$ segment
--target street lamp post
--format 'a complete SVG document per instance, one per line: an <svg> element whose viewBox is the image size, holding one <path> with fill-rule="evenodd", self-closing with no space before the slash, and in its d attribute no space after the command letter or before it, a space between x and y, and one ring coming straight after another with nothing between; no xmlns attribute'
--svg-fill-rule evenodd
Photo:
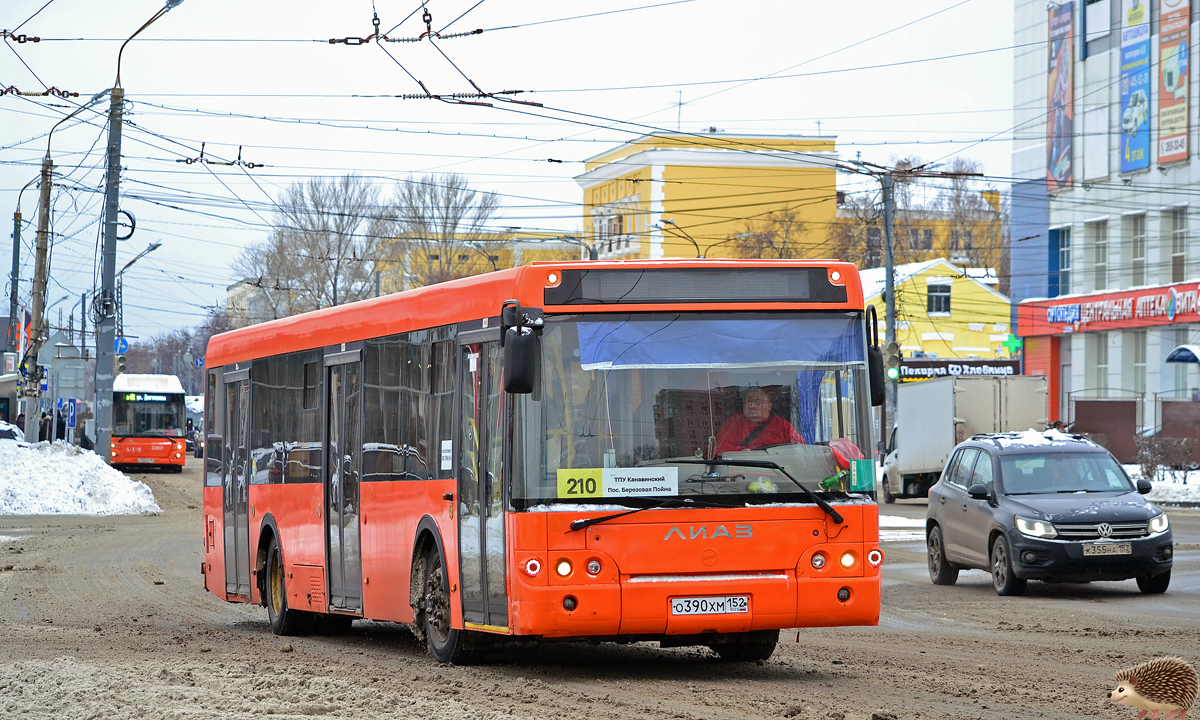
<svg viewBox="0 0 1200 720"><path fill-rule="evenodd" d="M182 2L182 0L167 0L166 4L156 12L121 45L118 54L116 78L110 95L109 127L101 263L101 288L97 304L95 394L96 449L106 463L111 461L111 445L113 418L112 390L115 372L116 304L115 300L117 227L118 223L123 99L124 93L120 80L121 59L126 46L151 24Z"/></svg>
<svg viewBox="0 0 1200 720"><path fill-rule="evenodd" d="M694 238L675 222L673 220L664 218L663 222L672 226L682 234L694 247L696 251L696 257L702 259L703 255L697 242Z"/></svg>
<svg viewBox="0 0 1200 720"><path fill-rule="evenodd" d="M750 237L755 237L757 233L746 232L712 244L708 246L704 249L704 253L699 257L707 257L709 252L712 248L731 243Z"/></svg>
<svg viewBox="0 0 1200 720"><path fill-rule="evenodd" d="M117 303L117 325L116 336L120 337L124 335L123 319L123 274L136 262L151 252L161 247L161 242L155 241L126 264L123 267L117 274L117 289L116 293Z"/></svg>
<svg viewBox="0 0 1200 720"><path fill-rule="evenodd" d="M588 253L588 259L594 261L598 259L598 252L595 244L587 242L573 235L563 235L556 238L571 244L577 245L585 249Z"/></svg>

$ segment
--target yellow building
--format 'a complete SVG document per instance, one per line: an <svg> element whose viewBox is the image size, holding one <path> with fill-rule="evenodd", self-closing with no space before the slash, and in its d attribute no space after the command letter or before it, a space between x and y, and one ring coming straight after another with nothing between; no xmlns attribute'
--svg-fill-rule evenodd
<svg viewBox="0 0 1200 720"><path fill-rule="evenodd" d="M829 256L826 246L828 229L836 217L835 140L831 136L765 135L734 135L711 131L703 134L656 133L643 136L585 161L585 172L575 178L584 191L584 228L587 239L595 244L600 259L679 257L780 257Z"/></svg>
<svg viewBox="0 0 1200 720"><path fill-rule="evenodd" d="M1010 300L994 288L996 274L989 268L962 268L940 258L922 262L899 265L894 268L895 315L896 337L904 357L971 358L1008 358L1008 351L1002 345L1010 335ZM860 272L867 304L875 306L879 320L879 337L883 340L885 328L885 268L870 268Z"/></svg>

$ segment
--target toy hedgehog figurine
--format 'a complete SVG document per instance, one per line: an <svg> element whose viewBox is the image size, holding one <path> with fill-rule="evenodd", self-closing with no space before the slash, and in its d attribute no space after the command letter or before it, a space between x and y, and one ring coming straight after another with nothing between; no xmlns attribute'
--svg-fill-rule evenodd
<svg viewBox="0 0 1200 720"><path fill-rule="evenodd" d="M1184 718L1196 699L1200 683L1195 669L1188 663L1177 657L1162 657L1117 672L1115 676L1118 684L1114 690L1108 693L1108 698L1115 703L1141 708L1144 711L1135 716L1140 720L1144 718Z"/></svg>

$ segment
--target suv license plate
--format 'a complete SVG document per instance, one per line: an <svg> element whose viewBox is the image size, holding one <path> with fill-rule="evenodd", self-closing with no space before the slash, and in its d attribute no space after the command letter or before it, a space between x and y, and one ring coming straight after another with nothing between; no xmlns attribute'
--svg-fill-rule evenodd
<svg viewBox="0 0 1200 720"><path fill-rule="evenodd" d="M1083 556L1132 555L1131 543L1093 543L1093 544L1083 544Z"/></svg>
<svg viewBox="0 0 1200 720"><path fill-rule="evenodd" d="M153 463L156 461L152 458L137 458L137 462L142 463Z"/></svg>
<svg viewBox="0 0 1200 720"><path fill-rule="evenodd" d="M744 595L732 596L671 598L671 615L740 614L749 612L748 596Z"/></svg>

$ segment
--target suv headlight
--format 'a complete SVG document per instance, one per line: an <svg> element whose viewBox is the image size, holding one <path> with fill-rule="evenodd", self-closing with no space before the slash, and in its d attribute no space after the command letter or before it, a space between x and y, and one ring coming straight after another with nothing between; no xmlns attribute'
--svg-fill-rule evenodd
<svg viewBox="0 0 1200 720"><path fill-rule="evenodd" d="M1169 521L1167 516L1164 512L1152 518L1149 523L1149 533L1152 535L1160 534L1166 531L1169 527Z"/></svg>
<svg viewBox="0 0 1200 720"><path fill-rule="evenodd" d="M1029 537L1045 539L1053 538L1057 536L1056 528L1051 523L1043 521L1019 517L1016 517L1016 525L1019 532Z"/></svg>

